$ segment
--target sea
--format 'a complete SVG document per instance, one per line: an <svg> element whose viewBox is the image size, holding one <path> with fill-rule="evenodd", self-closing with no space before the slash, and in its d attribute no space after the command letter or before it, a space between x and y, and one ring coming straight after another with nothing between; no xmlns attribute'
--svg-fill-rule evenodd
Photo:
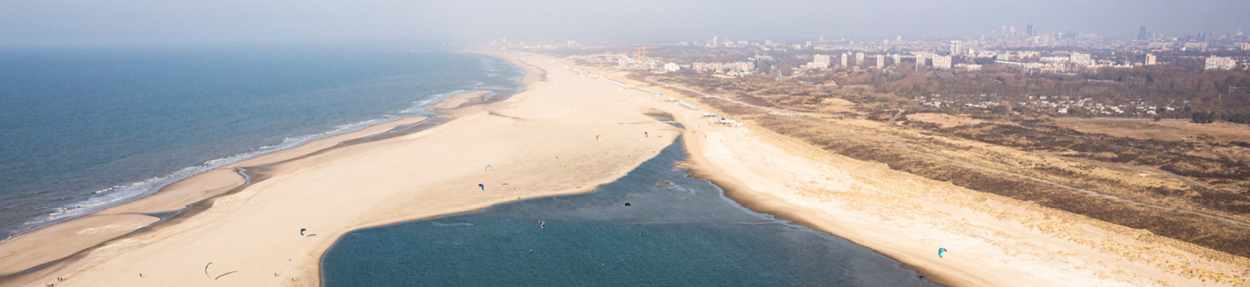
<svg viewBox="0 0 1250 287"><path fill-rule="evenodd" d="M240 45L121 48L0 48L0 242L23 233L153 194L170 183L222 166L325 137L353 131L408 116L430 116L424 110L441 99L463 91L488 90L500 97L519 91L523 71L498 58L422 46L420 50L336 45Z"/></svg>
<svg viewBox="0 0 1250 287"><path fill-rule="evenodd" d="M341 237L321 258L322 284L331 287L372 286L937 286L895 260L837 237L745 208L724 195L722 189L708 181L690 177L688 171L674 166L687 158L680 139L623 177L586 194L543 197L496 205L480 211L438 217L352 231Z"/></svg>

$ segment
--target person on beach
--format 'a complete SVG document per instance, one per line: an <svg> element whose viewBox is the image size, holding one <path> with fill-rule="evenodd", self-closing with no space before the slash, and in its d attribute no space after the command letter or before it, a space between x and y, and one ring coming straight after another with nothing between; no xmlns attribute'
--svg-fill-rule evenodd
<svg viewBox="0 0 1250 287"><path fill-rule="evenodd" d="M644 137L649 137L649 133L648 132L644 132Z"/></svg>

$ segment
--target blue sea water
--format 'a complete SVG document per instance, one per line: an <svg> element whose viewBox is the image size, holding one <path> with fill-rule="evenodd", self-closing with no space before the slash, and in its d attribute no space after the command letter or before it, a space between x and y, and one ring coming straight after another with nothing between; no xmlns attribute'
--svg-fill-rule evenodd
<svg viewBox="0 0 1250 287"><path fill-rule="evenodd" d="M439 217L353 231L344 235L323 255L321 265L324 286L336 287L357 286L936 286L894 260L840 238L749 210L723 196L723 190L705 180L690 178L684 170L674 168L675 162L686 159L680 140L622 178L587 194L545 197L497 205L481 211Z"/></svg>
<svg viewBox="0 0 1250 287"><path fill-rule="evenodd" d="M473 54L442 52L394 52L371 48L271 46L267 47L195 47L56 49L0 49L0 240L59 221L83 215L154 193L169 183L217 167L269 152L292 147L314 139L355 130L407 116L425 115L424 108L457 91L484 89L496 90L502 95L517 91L523 72L501 59Z"/></svg>

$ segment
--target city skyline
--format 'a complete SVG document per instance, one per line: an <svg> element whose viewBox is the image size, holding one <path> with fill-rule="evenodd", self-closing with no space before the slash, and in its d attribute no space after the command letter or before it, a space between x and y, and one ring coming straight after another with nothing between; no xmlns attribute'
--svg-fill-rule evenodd
<svg viewBox="0 0 1250 287"><path fill-rule="evenodd" d="M1012 2L972 0L955 3L901 0L868 3L852 2L788 1L781 3L758 3L740 2L711 5L695 1L642 1L628 5L566 1L530 2L435 2L375 1L351 3L308 3L284 0L255 3L244 1L194 2L173 4L138 1L12 1L0 4L0 46L49 46L132 45L177 43L397 41L450 42L473 42L509 36L516 41L655 42L710 38L713 34L727 39L878 39L958 38L988 36L1010 27L1020 34L1043 35L1049 33L1091 33L1114 38L1134 39L1143 25L1153 34L1180 35L1199 33L1229 34L1250 23L1250 1L1208 0L1200 5L1170 1L1085 1ZM76 21L58 21L70 17Z"/></svg>

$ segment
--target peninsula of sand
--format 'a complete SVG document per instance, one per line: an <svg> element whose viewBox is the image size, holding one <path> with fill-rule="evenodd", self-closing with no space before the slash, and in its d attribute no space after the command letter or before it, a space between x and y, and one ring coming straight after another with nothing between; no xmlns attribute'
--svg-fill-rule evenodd
<svg viewBox="0 0 1250 287"><path fill-rule="evenodd" d="M323 140L215 170L175 183L150 197L19 236L0 245L0 286L207 286L319 286L319 258L342 235L356 229L473 210L518 199L593 191L599 185L620 178L682 135L690 156L689 169L725 188L726 194L751 209L771 213L853 241L899 260L938 283L963 286L1185 286L1238 284L1169 271L1110 249L1081 244L1081 240L1112 244L1141 244L1135 238L1085 219L1057 218L1049 211L895 171L886 167L829 154L760 128L720 125L703 116L708 107L696 108L700 99L676 96L686 102L669 101L677 92L662 86L648 88L665 96L630 88L647 84L626 80L622 72L581 67L568 60L524 52L494 51L484 53L510 60L527 71L525 91L498 102L476 103L474 93L456 96L434 107L452 119L419 132L367 141L343 142L420 121L411 118ZM1201 257L1167 245L1158 245L1152 258L1181 264ZM1203 261L1205 271L1245 270L1237 264ZM656 120L671 117L685 128ZM1077 234L1056 234L1060 226ZM938 248L949 250L939 259Z"/></svg>

